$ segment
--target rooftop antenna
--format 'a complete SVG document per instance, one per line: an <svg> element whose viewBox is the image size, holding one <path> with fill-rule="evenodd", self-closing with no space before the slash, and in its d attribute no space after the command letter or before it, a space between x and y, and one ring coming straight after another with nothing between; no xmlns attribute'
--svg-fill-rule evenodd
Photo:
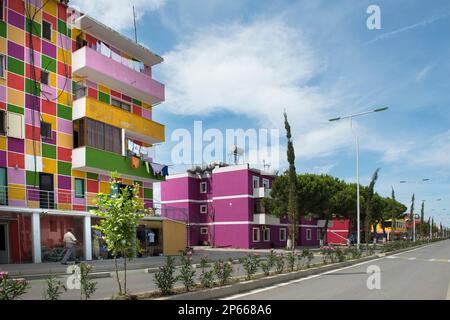
<svg viewBox="0 0 450 320"><path fill-rule="evenodd" d="M270 169L271 164L270 163L266 163L266 160L263 159L263 163L264 171L267 171L269 170L268 169ZM267 169L267 170L266 170L266 167Z"/></svg>
<svg viewBox="0 0 450 320"><path fill-rule="evenodd" d="M135 42L138 43L137 34L136 20L135 7L134 5L132 6L133 10L133 16L134 28L135 38Z"/></svg>
<svg viewBox="0 0 450 320"><path fill-rule="evenodd" d="M229 147L228 155L231 156L233 156L233 161L235 165L238 163L239 157L243 155L244 151L243 149L236 146L237 145L233 145Z"/></svg>

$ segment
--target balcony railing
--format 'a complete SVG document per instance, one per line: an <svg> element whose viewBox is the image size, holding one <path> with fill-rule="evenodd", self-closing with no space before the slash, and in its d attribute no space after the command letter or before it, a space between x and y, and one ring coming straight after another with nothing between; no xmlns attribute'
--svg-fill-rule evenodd
<svg viewBox="0 0 450 320"><path fill-rule="evenodd" d="M0 207L14 207L36 209L42 209L70 211L87 211L89 208L96 207L96 197L98 193L88 192L81 194L77 194L73 191L58 189L54 191L41 190L37 187L10 187L0 186Z"/></svg>

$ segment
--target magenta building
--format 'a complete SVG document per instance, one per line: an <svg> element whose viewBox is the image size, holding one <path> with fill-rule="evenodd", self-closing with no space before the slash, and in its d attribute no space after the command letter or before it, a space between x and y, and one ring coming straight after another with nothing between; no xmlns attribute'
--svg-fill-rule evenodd
<svg viewBox="0 0 450 320"><path fill-rule="evenodd" d="M186 220L188 228L188 246L206 245L217 247L265 249L285 247L288 235L288 226L286 218L278 218L266 211L262 204L262 199L269 196L270 191L275 174L252 168L248 164L240 165L228 165L220 164L210 166L206 169L196 170L188 170L187 172L166 177L166 181L161 183L161 198L162 216L165 212L178 213L177 217L170 218ZM299 246L314 246L318 244L317 221L302 218L299 225Z"/></svg>

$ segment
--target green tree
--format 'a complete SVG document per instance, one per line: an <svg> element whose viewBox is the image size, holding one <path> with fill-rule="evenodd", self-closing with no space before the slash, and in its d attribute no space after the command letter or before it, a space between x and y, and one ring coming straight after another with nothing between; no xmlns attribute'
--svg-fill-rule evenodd
<svg viewBox="0 0 450 320"><path fill-rule="evenodd" d="M378 178L379 168L377 168L373 174L370 182L368 187L366 188L362 188L364 189L365 199L366 204L365 207L365 238L367 249L369 244L371 232L370 227L372 220L372 216L371 216L375 203L373 202L374 190L375 185Z"/></svg>
<svg viewBox="0 0 450 320"><path fill-rule="evenodd" d="M425 201L422 201L421 210L421 216L419 229L421 237L425 236L426 234L426 230L424 224L425 205Z"/></svg>
<svg viewBox="0 0 450 320"><path fill-rule="evenodd" d="M415 198L415 194L413 193L411 201L410 213L409 218L409 226L410 226L408 234L409 235L409 239L412 240L413 236L413 226L414 212Z"/></svg>
<svg viewBox="0 0 450 320"><path fill-rule="evenodd" d="M291 129L290 125L288 121L286 112L284 112L284 121L286 133L287 143L287 159L289 164L288 175L288 184L289 188L288 195L287 209L289 224L289 234L291 250L293 251L295 250L297 235L297 224L298 220L297 203L297 176L295 164L295 153L291 133Z"/></svg>
<svg viewBox="0 0 450 320"><path fill-rule="evenodd" d="M137 184L131 187L119 189L118 174L114 172L111 175L111 190L118 190L110 195L99 193L96 198L98 209L91 211L95 214L101 217L100 224L93 227L100 230L109 250L114 258L116 278L120 295L127 295L127 261L133 259L137 244L136 237L136 228L140 220L144 217L146 210L143 202L139 195L139 185ZM119 276L119 272L117 257L123 257L124 274L123 285Z"/></svg>

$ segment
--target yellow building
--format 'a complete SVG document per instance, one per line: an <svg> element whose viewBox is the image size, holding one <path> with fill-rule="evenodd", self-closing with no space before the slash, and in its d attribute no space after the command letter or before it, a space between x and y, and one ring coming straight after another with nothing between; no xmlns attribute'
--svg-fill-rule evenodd
<svg viewBox="0 0 450 320"><path fill-rule="evenodd" d="M401 219L394 219L392 224L392 219L391 219L384 221L383 226L384 224L384 231L386 232L387 240L396 239L400 238L403 235L407 233L407 228L405 220ZM383 228L380 222L377 226L377 230L376 231L378 236L382 236L383 234ZM372 226L372 232L374 231Z"/></svg>

